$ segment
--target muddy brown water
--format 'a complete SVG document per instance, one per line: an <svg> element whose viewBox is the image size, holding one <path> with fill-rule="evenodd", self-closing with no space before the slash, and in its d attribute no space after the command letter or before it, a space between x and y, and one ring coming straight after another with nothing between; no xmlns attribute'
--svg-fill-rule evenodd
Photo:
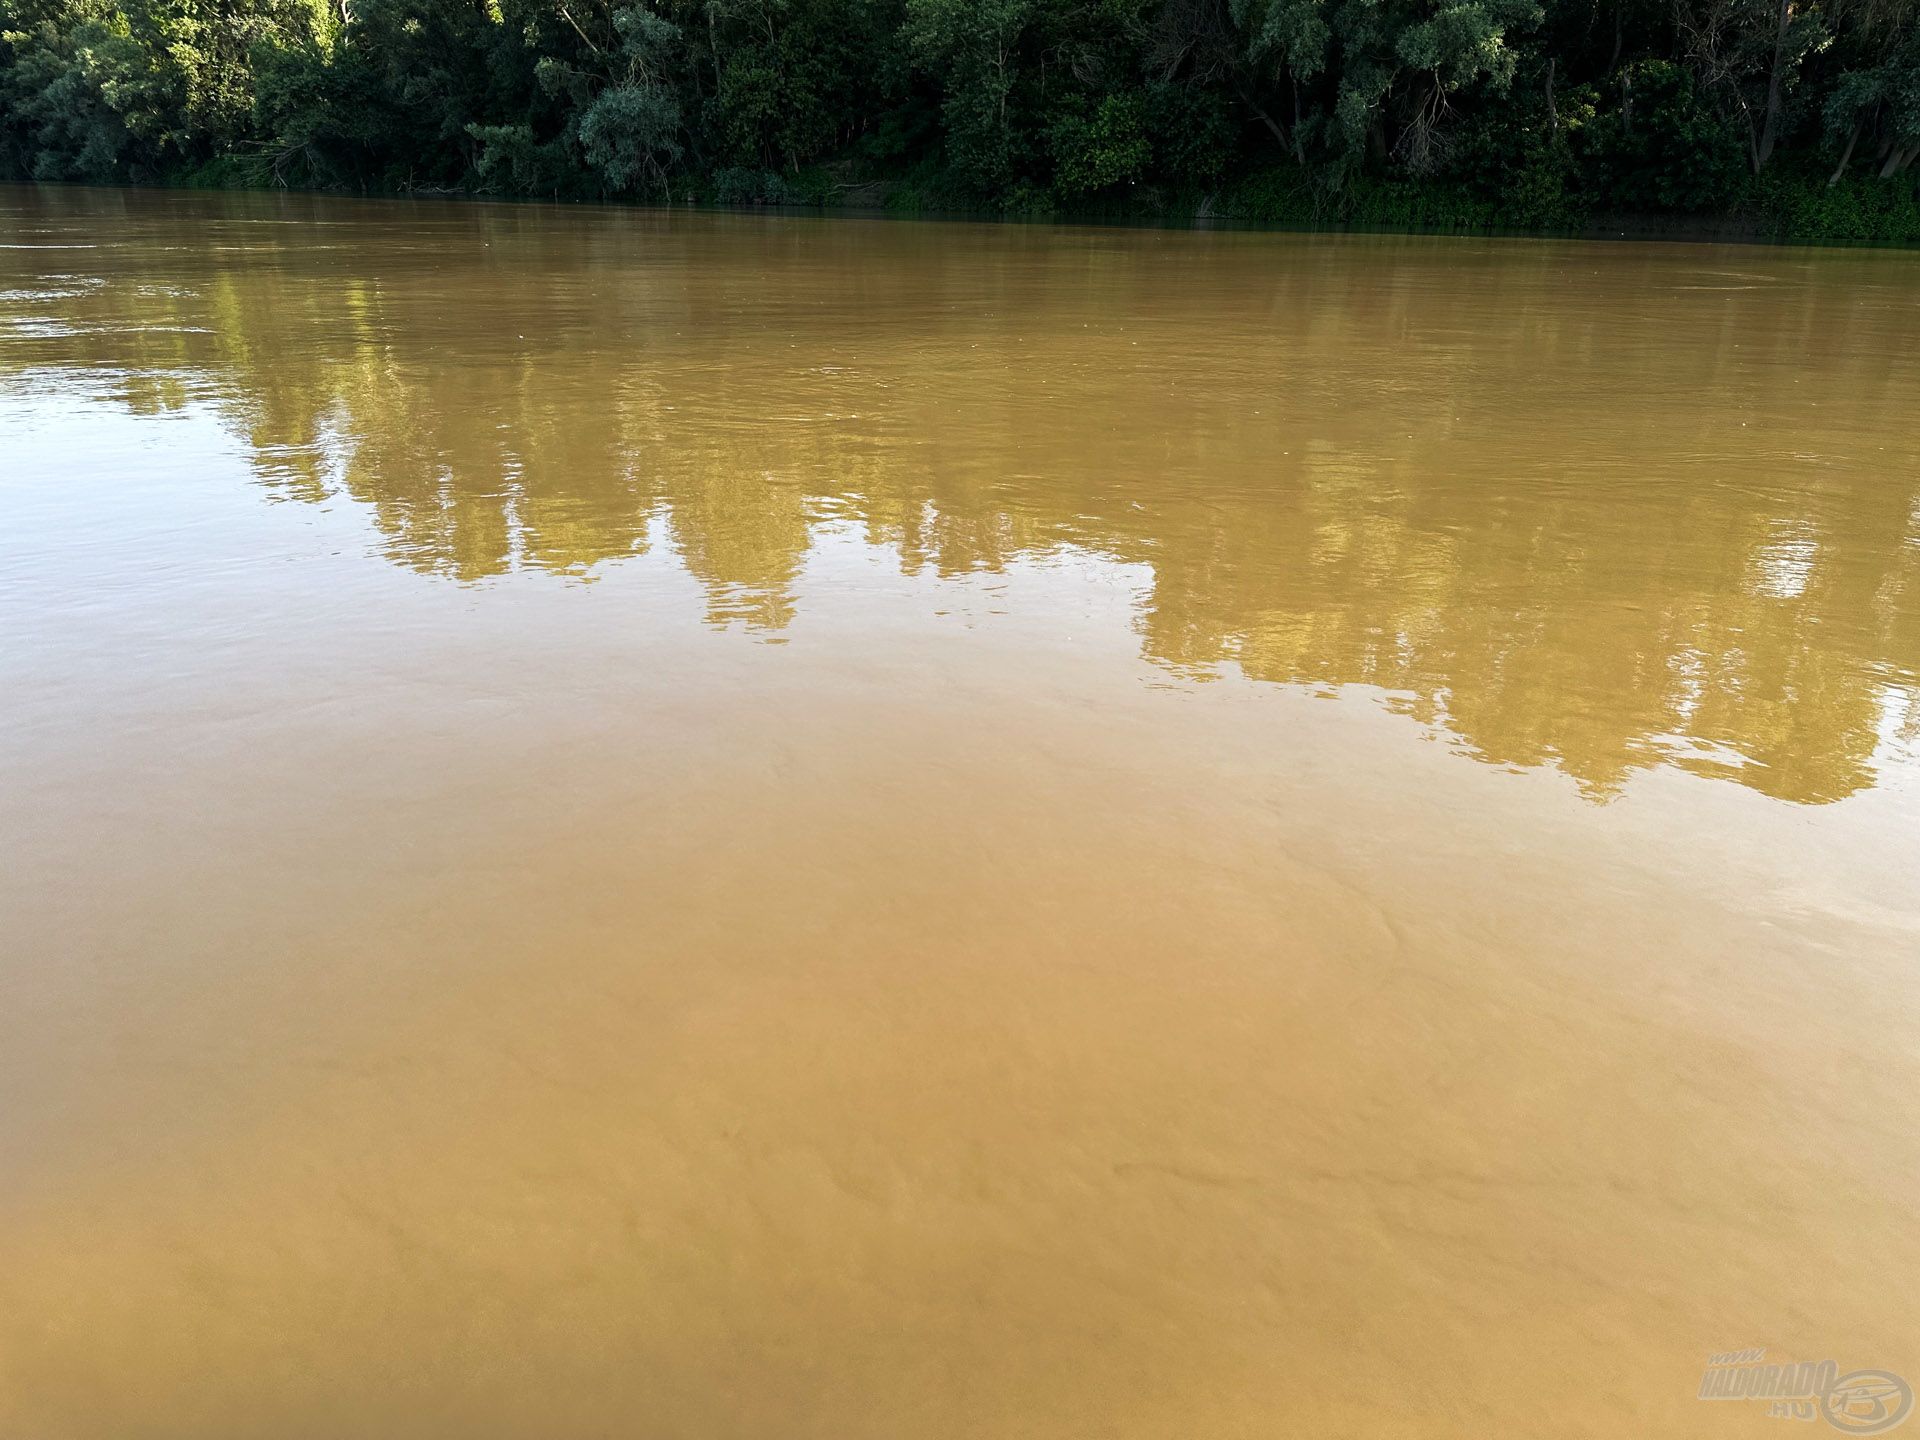
<svg viewBox="0 0 1920 1440"><path fill-rule="evenodd" d="M1920 256L1755 248L1116 231L13 188L0 191L0 1434L43 1440L143 1437L800 1437L1769 1436L1790 1428L1761 1401L1697 1399L1712 1353L1920 1373Z"/></svg>

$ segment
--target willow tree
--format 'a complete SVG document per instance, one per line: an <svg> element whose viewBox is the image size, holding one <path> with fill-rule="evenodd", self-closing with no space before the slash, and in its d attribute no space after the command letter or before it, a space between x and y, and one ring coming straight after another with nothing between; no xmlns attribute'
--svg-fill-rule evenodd
<svg viewBox="0 0 1920 1440"><path fill-rule="evenodd" d="M1286 76L1293 96L1292 148L1303 162L1309 137L1317 137L1338 168L1358 169L1370 154L1392 154L1416 174L1439 169L1447 149L1445 124L1455 94L1478 83L1499 90L1511 81L1516 63L1509 35L1538 25L1543 13L1535 0L1235 0L1235 15L1245 34L1249 57ZM1324 109L1302 98L1303 89L1316 95Z"/></svg>
<svg viewBox="0 0 1920 1440"><path fill-rule="evenodd" d="M1812 0L1678 0L1676 24L1687 55L1709 92L1719 96L1746 134L1749 164L1755 175L1763 171L1774 154L1786 118L1788 103L1800 84L1806 59L1828 47L1833 37L1817 4Z"/></svg>
<svg viewBox="0 0 1920 1440"><path fill-rule="evenodd" d="M1840 9L1841 45L1850 64L1842 71L1826 103L1823 116L1828 139L1841 153L1828 183L1831 187L1844 177L1863 139L1868 142L1870 158L1880 178L1889 178L1906 170L1920 155L1920 4L1913 0L1859 0Z"/></svg>

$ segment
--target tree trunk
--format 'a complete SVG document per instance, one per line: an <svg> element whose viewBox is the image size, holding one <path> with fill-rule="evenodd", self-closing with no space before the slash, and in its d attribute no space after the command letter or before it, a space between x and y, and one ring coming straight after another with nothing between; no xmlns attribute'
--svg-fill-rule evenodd
<svg viewBox="0 0 1920 1440"><path fill-rule="evenodd" d="M1842 178L1849 164L1861 131L1861 124L1856 121L1840 159L1828 182L1829 189L1837 185Z"/></svg>
<svg viewBox="0 0 1920 1440"><path fill-rule="evenodd" d="M1265 109L1258 104L1249 90L1243 86L1239 88L1243 100L1253 115L1261 121L1283 148L1290 148L1288 137L1284 131Z"/></svg>
<svg viewBox="0 0 1920 1440"><path fill-rule="evenodd" d="M1783 70L1787 38L1792 16L1792 0L1781 0L1763 124L1753 146L1753 170L1756 175L1764 168L1775 145L1783 99Z"/></svg>
<svg viewBox="0 0 1920 1440"><path fill-rule="evenodd" d="M1879 174L1882 179L1890 178L1904 171L1920 153L1920 142L1910 147L1893 146Z"/></svg>
<svg viewBox="0 0 1920 1440"><path fill-rule="evenodd" d="M1300 109L1299 83L1297 73L1289 67L1292 94L1293 122L1292 132L1293 140L1293 148L1297 164L1304 168L1306 164Z"/></svg>

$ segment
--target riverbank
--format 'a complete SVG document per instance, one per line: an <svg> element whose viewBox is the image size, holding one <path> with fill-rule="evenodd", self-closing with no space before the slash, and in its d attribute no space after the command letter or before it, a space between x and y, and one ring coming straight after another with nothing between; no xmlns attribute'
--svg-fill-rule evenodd
<svg viewBox="0 0 1920 1440"><path fill-rule="evenodd" d="M539 0L380 0L318 9L252 0L191 20L157 0L0 0L0 179L722 206L766 205L1016 218L1448 233L1683 237L1920 246L1920 26L1901 7L1844 7L1787 24L1786 10L1618 12L1603 26L1581 8L1486 0L1435 17L1419 6L1306 8L1212 0L1129 0L1099 7L1034 0L794 0L736 10L680 0L554 8Z"/></svg>
<svg viewBox="0 0 1920 1440"><path fill-rule="evenodd" d="M1489 192L1461 183L1361 175L1336 188L1297 168L1262 169L1206 190L1144 184L1095 200L1070 201L1040 189L1026 190L997 205L983 205L939 172L877 176L844 164L811 167L790 173L733 168L675 178L652 197L630 197L623 203L717 209L772 209L929 218L1162 226L1191 224L1306 231L1920 247L1920 188L1907 176L1884 180L1862 175L1838 180L1798 170L1747 178L1726 208L1709 211L1616 210L1566 189L1552 196ZM538 196L463 185L281 186L255 165L228 158L170 178L167 188L228 190L297 189L307 193L612 203L621 199L558 192Z"/></svg>

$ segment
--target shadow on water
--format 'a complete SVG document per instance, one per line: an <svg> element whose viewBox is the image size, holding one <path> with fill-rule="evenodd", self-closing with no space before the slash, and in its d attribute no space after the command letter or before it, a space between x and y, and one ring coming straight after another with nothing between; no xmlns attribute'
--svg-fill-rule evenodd
<svg viewBox="0 0 1920 1440"><path fill-rule="evenodd" d="M824 526L852 523L910 572L959 575L1074 551L1142 566L1152 580L1136 622L1144 655L1171 671L1320 687L1369 685L1488 763L1559 767L1604 799L1637 770L1666 763L1806 803L1870 788L1886 754L1920 736L1920 442L1911 424L1920 269L1915 257L1748 249L927 225L288 198L0 191L0 385L78 391L143 415L209 406L245 444L260 482L278 497L363 505L395 565L474 584L519 569L587 578L644 549L661 527L708 596L710 620L777 633L795 617L799 571Z"/></svg>

